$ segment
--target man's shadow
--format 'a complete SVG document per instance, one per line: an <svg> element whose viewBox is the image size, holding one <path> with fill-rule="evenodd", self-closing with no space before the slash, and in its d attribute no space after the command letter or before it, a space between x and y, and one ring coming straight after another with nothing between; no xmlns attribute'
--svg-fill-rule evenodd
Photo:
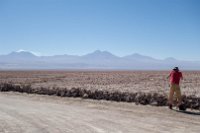
<svg viewBox="0 0 200 133"><path fill-rule="evenodd" d="M174 109L173 110L180 113L191 115L195 115L198 116L199 115L200 117L200 109L199 112L195 111L197 112L191 111L186 111L188 110L185 111Z"/></svg>

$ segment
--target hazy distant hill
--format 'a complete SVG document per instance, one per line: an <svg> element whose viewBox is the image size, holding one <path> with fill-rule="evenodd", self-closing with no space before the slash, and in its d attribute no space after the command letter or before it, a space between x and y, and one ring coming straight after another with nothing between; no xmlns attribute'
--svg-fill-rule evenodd
<svg viewBox="0 0 200 133"><path fill-rule="evenodd" d="M88 54L81 56L68 55L42 56L37 56L30 52L26 51L13 52L7 55L0 55L0 69L109 69L132 70L157 70L170 69L175 66L178 66L184 69L199 70L200 68L200 61L183 61L177 60L171 57L163 60L156 59L148 56L141 55L136 53L134 54L121 57L116 56L111 53L107 51L100 51L98 50Z"/></svg>

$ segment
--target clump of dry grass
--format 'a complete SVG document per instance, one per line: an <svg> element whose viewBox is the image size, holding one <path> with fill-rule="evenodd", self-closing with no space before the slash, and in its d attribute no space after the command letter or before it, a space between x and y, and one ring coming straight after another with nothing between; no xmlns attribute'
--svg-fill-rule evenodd
<svg viewBox="0 0 200 133"><path fill-rule="evenodd" d="M17 85L10 83L1 83L0 86L0 91L3 92L11 91L24 93L33 94L50 95L54 95L64 97L79 97L91 99L102 100L107 100L121 102L134 102L137 104L147 105L160 106L166 106L167 104L167 95L163 94L156 93L152 93L136 92L137 93L129 92L122 92L115 90L117 91L97 90L91 90L79 88L80 87L76 88L74 87L70 89L56 87L51 89L42 87L38 88L32 88L30 84L24 85ZM200 98L199 98L195 96L183 96L183 101L186 107L189 108L196 109L200 109Z"/></svg>

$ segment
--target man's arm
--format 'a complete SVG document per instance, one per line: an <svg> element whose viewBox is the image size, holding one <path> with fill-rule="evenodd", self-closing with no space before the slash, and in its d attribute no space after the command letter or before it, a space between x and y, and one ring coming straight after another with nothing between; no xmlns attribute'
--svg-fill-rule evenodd
<svg viewBox="0 0 200 133"><path fill-rule="evenodd" d="M167 77L167 79L169 79L171 75L171 71L170 73Z"/></svg>
<svg viewBox="0 0 200 133"><path fill-rule="evenodd" d="M169 79L170 75L169 76L168 74L167 79Z"/></svg>
<svg viewBox="0 0 200 133"><path fill-rule="evenodd" d="M183 76L181 72L181 78L180 76L181 80L183 80Z"/></svg>

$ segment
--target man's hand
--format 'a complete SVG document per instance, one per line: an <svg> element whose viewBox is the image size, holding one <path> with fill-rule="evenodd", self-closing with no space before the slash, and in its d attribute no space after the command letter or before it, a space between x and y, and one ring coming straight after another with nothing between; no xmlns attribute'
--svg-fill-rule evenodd
<svg viewBox="0 0 200 133"><path fill-rule="evenodd" d="M169 79L170 75L165 78Z"/></svg>

